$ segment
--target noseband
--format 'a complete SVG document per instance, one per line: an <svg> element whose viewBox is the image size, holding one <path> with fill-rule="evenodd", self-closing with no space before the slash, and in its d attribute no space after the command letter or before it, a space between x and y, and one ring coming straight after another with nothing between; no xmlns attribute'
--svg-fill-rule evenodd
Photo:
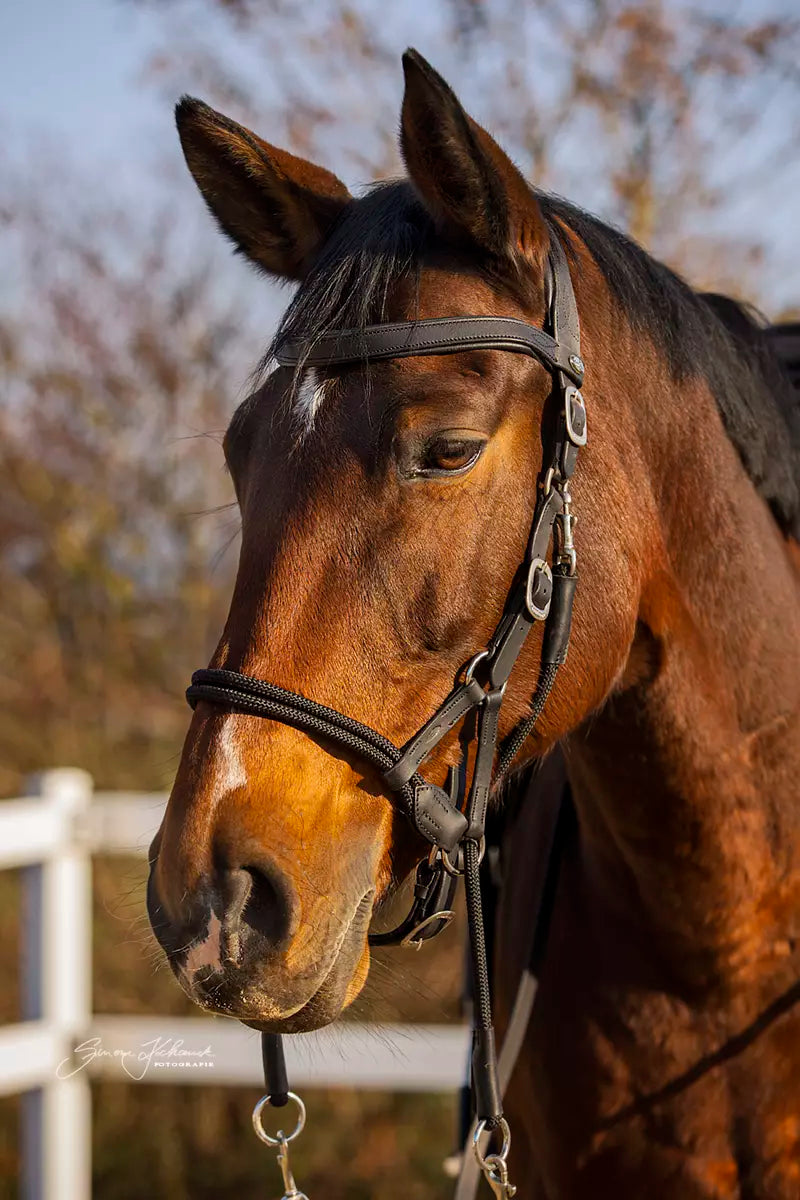
<svg viewBox="0 0 800 1200"><path fill-rule="evenodd" d="M526 555L513 581L503 613L486 647L478 651L462 670L452 690L428 721L401 747L355 719L277 685L224 668L195 671L186 697L193 708L200 701L290 725L344 748L377 769L400 810L432 848L417 870L414 901L409 916L394 930L369 936L373 946L397 943L419 946L449 923L458 875L465 875L475 1001L472 1072L475 1114L481 1128L506 1127L497 1077L479 871L488 799L538 721L568 648L574 592L577 580L569 481L587 436L586 412L580 390L583 378L578 314L565 250L553 229L546 274L547 315L544 329L510 317L435 318L329 332L311 343L292 339L280 345L276 358L281 365L303 367L372 362L400 357L447 354L479 348L526 354L540 361L554 382L543 425L544 457ZM498 721L507 681L534 624L545 624L539 678L528 715L515 727L498 751ZM466 789L468 744L464 742L460 767L450 769L446 788L430 782L419 773L420 767L449 732L471 712L477 711L475 763ZM282 1095L286 1088L273 1082L272 1093ZM547 559L552 537L552 567Z"/></svg>

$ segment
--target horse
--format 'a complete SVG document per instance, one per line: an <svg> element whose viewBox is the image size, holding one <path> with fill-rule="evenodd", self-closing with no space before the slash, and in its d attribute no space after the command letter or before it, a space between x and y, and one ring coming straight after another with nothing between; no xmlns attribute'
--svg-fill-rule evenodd
<svg viewBox="0 0 800 1200"><path fill-rule="evenodd" d="M374 185L357 199L333 173L278 148L194 98L180 100L176 119L185 158L208 208L237 251L268 276L298 285L251 392L232 417L223 446L242 518L241 556L227 621L211 665L273 681L351 716L401 746L433 712L468 657L494 630L526 543L542 468L542 428L553 381L534 359L486 348L328 367L275 365L275 348L286 338L434 317L502 316L541 326L547 311L545 267L554 238L564 246L579 313L591 436L572 480L580 568L569 654L539 721L494 801L516 811L504 844L495 977L500 1032L508 1021L533 919L533 876L546 808L524 793L531 763L563 760L570 795L533 1013L506 1100L515 1138L510 1158L520 1200L796 1198L800 1192L800 506L798 406L761 332L743 309L706 299L621 233L563 200L538 192L420 54L406 52L400 138L407 178ZM369 923L427 850L372 765L320 735L198 701L162 824L152 847L148 902L152 926L182 987L199 1006L269 1032L290 1033L327 1025L360 993L370 968ZM539 672L542 638L532 634L508 683L499 726L504 738L527 715ZM430 754L425 778L440 779L460 757L456 728Z"/></svg>

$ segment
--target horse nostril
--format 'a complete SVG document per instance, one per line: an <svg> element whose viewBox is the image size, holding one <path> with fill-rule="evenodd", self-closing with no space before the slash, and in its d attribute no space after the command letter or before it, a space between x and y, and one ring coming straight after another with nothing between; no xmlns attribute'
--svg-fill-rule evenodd
<svg viewBox="0 0 800 1200"><path fill-rule="evenodd" d="M222 959L237 962L240 954L240 934L241 920L252 889L253 881L250 872L245 869L237 869L226 872L220 889L223 903L222 934L220 946Z"/></svg>
<svg viewBox="0 0 800 1200"><path fill-rule="evenodd" d="M275 950L281 948L290 938L293 901L290 885L280 872L270 864L244 866L229 873L223 926L228 944L228 956L238 960L241 940L252 932L264 943L263 950Z"/></svg>

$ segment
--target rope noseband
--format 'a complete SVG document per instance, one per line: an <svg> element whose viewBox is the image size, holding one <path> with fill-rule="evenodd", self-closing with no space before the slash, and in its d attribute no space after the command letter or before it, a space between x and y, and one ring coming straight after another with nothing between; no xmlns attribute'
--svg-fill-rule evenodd
<svg viewBox="0 0 800 1200"><path fill-rule="evenodd" d="M373 945L401 943L420 946L449 922L458 875L465 877L475 1002L471 1079L478 1130L500 1128L508 1140L497 1073L479 870L487 807L491 790L505 774L541 715L568 648L574 592L577 580L569 481L587 436L586 412L580 390L583 378L578 315L566 255L557 234L552 230L547 274L548 330L510 317L435 318L330 332L312 343L286 340L276 353L279 364L293 366L322 366L486 348L522 353L537 359L553 377L554 420L547 423L544 460L526 555L515 578L502 616L486 647L473 656L448 696L422 728L401 747L355 719L277 685L233 671L214 669L195 671L186 697L193 708L201 701L288 724L348 749L379 771L396 804L433 849L418 867L412 909L397 929L369 936ZM544 622L540 674L529 715L518 724L498 752L498 721L506 685L532 627ZM450 770L446 788L424 779L419 769L448 733L472 711L477 711L475 760L467 791L465 745L460 768ZM485 1172L498 1171L506 1156L502 1151L481 1162ZM273 1041L273 1059L280 1056L279 1042ZM284 1094L282 1082L270 1091ZM547 560L552 538L552 565Z"/></svg>

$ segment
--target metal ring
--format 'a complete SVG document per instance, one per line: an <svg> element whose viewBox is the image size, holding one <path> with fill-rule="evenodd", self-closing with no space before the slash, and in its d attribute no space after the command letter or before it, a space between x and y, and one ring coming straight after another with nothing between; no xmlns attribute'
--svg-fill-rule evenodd
<svg viewBox="0 0 800 1200"><path fill-rule="evenodd" d="M256 1134L261 1141L272 1147L279 1147L281 1143L281 1134L286 1143L293 1141L303 1131L306 1120L306 1108L301 1098L293 1092L288 1092L288 1097L296 1103L298 1110L298 1118L294 1129L291 1134L285 1135L282 1130L277 1131L279 1136L273 1137L264 1130L262 1122L262 1114L264 1109L271 1106L271 1095L265 1095L255 1105L252 1116L253 1127Z"/></svg>
<svg viewBox="0 0 800 1200"><path fill-rule="evenodd" d="M433 853L434 861L429 858L429 862L433 865L437 854L441 857L442 864L445 870L451 877L456 878L463 876L464 872L463 867L458 867L458 859L453 863L447 851L440 847L434 847ZM486 838L483 834L478 842L479 853L478 854L478 859L479 865L483 860L486 849ZM460 852L462 848L460 843L457 850Z"/></svg>
<svg viewBox="0 0 800 1200"><path fill-rule="evenodd" d="M479 663L488 657L490 653L488 649L483 649L475 654L470 660L465 669L464 674L464 679L465 683L471 682L474 676L475 669Z"/></svg>
<svg viewBox="0 0 800 1200"><path fill-rule="evenodd" d="M448 852L440 848L440 853L442 864L446 872L453 878L461 877L464 873L463 868L459 868L457 864L455 866L449 856Z"/></svg>
<svg viewBox="0 0 800 1200"><path fill-rule="evenodd" d="M506 1162L510 1150L511 1140L510 1128L507 1119L501 1117L497 1126L502 1135L502 1146L500 1151L489 1155L485 1159L481 1152L480 1141L487 1128L488 1123L485 1119L478 1122L473 1137L473 1148L478 1165L482 1171L490 1170L492 1166L491 1160Z"/></svg>
<svg viewBox="0 0 800 1200"><path fill-rule="evenodd" d="M458 878L463 874L463 870L459 869L457 865L454 866L447 852L441 847L433 845L428 857L428 863L431 868L436 868L437 861L441 861L444 870L453 878ZM457 848L457 853L461 849L460 844Z"/></svg>

